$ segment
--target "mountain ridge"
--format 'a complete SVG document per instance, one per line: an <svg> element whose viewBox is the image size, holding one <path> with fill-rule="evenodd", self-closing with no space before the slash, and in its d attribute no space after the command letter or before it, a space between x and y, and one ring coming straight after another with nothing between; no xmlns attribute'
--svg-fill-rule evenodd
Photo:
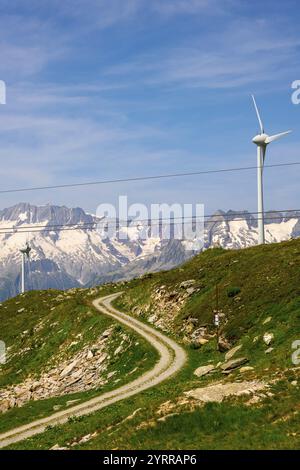
<svg viewBox="0 0 300 470"><path fill-rule="evenodd" d="M189 249L185 242L173 238L165 240L163 230L158 236L140 240L138 227L119 227L114 238L103 240L95 228L86 227L80 228L82 224L95 224L100 220L79 207L73 208L48 204L39 206L23 202L0 211L0 238L1 242L0 263L0 301L18 294L20 285L20 269L21 255L19 250L28 241L32 247L30 268L27 265L27 288L34 289L61 288L91 286L102 283L133 278L149 272L170 269L184 262L198 252ZM204 236L204 249L219 246L230 249L246 248L257 243L257 218L247 211L219 210L205 221ZM269 210L266 214L266 242L278 242L300 236L300 213L296 212L285 213ZM121 240L119 234L127 229L128 239ZM145 225L149 235L151 226Z"/></svg>

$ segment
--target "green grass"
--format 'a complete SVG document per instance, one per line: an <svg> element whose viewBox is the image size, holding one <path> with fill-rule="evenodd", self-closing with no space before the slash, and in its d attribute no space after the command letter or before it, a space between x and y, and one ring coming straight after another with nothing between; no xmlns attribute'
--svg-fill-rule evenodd
<svg viewBox="0 0 300 470"><path fill-rule="evenodd" d="M212 310L215 306L215 287L219 285L219 304L227 319L222 321L221 332L233 345L241 344L242 348L237 355L246 356L254 370L242 375L237 369L227 378L219 372L199 379L192 374L199 365L224 361L224 354L217 351L215 338L197 350L185 345L189 360L183 370L162 384L93 414L57 427L11 447L17 449L47 449L57 443L62 446L70 446L84 436L97 431L97 435L87 443L74 445L75 449L279 449L298 449L300 440L300 414L299 370L291 363L292 342L300 337L300 240L234 251L227 251L220 249L207 250L174 270L146 275L139 279L99 288L90 298L122 290L125 294L116 300L116 306L130 314L137 309L142 312L138 319L146 322L149 316L156 312L163 317L164 312L159 310L153 294L158 287L165 286L166 292L180 291L179 283L194 278L197 290L171 319L169 326L169 335L183 344L185 334L182 330L183 323L188 317L198 318L198 325L207 325L208 333L215 333ZM164 421L159 421L158 408L167 401L176 404L185 391L217 381L239 381L253 379L263 380L271 384L270 389L271 395L267 395L256 405L246 406L245 402L248 398L231 398L220 404L210 404L193 410L186 406L174 407L179 414L172 415ZM273 351L267 355L263 335L266 331L274 334ZM91 308L85 301L87 290L77 293L81 296L80 308ZM132 419L127 419L135 410L139 410ZM272 317L268 324L263 324L267 317Z"/></svg>
<svg viewBox="0 0 300 470"><path fill-rule="evenodd" d="M193 371L198 364L197 351L188 350L189 359L186 367L170 380L135 396L108 407L89 416L82 417L79 421L69 422L61 426L56 426L45 433L9 447L13 449L47 449L57 443L61 446L67 446L84 436L98 431L98 435L87 443L71 446L75 449L252 449L299 448L300 425L299 418L299 390L289 383L300 375L294 371L290 372L289 377L285 377L271 388L274 397L266 397L259 406L245 407L245 398L230 399L221 404L210 404L192 411L181 409L179 416L171 416L164 422L158 421L157 411L160 405L168 400L172 402L186 390L210 383L208 378L198 379L193 376ZM137 409L141 409L132 420L125 421ZM147 423L147 428L138 428L142 423ZM213 353L218 360L220 353Z"/></svg>
<svg viewBox="0 0 300 470"><path fill-rule="evenodd" d="M86 344L93 341L98 335L112 324L111 320L107 317L95 314L81 292L63 295L58 291L30 292L9 300L0 306L1 338L5 343L11 359L7 364L1 367L0 386L21 382L29 374L39 375L46 364L49 368L57 360L57 356L64 357L72 356ZM72 342L78 343L70 348ZM64 351L62 356L60 350Z"/></svg>
<svg viewBox="0 0 300 470"><path fill-rule="evenodd" d="M287 367L291 365L291 343L300 337L300 239L282 243L255 247L242 250L230 251L219 249L208 250L176 269L147 276L142 279L129 282L125 287L125 294L118 301L119 307L132 311L136 307L145 312L141 317L145 319L158 310L152 295L155 289L163 285L167 292L180 291L179 284L183 281L193 278L196 282L194 286L200 290L191 296L172 322L171 332L179 341L183 336L181 331L184 320L190 317L197 318L200 325L207 325L209 333L215 333L213 322L213 311L216 301L215 297L216 285L219 291L219 305L225 315L226 322L221 323L221 333L233 344L242 342L244 351L249 353L263 367L272 366L276 355L276 367ZM274 334L276 347L274 353L269 356L264 353L266 347L261 338L266 331ZM270 316L272 320L264 326L263 321ZM252 343L255 336L259 336L258 342ZM227 296L233 290L237 294L233 296ZM203 353L199 349L199 356Z"/></svg>
<svg viewBox="0 0 300 470"><path fill-rule="evenodd" d="M142 338L129 329L106 316L101 314L91 306L87 296L88 291L73 291L66 294L67 299L56 300L62 294L57 291L31 292L5 302L0 309L0 321L3 326L2 338L10 349L9 354L30 348L22 354L14 357L0 369L0 387L3 388L8 385L19 383L28 375L39 376L43 371L52 367L62 358L71 357L86 344L90 344L105 330L112 325L115 325L112 336L109 341L108 348L111 357L106 372L118 371L112 381L97 389L34 401L30 401L20 408L15 407L0 416L0 433L54 413L54 406L60 406L60 410L68 408L67 401L74 400L80 400L76 404L111 390L137 378L141 373L153 367L158 358L156 351ZM119 355L117 359L112 354L120 342L120 335L125 332L132 345L138 341L138 346L131 347ZM79 342L70 348L70 344L75 340ZM26 335L22 336L22 331L29 331ZM128 375L135 367L137 370ZM24 308L21 313L17 311Z"/></svg>

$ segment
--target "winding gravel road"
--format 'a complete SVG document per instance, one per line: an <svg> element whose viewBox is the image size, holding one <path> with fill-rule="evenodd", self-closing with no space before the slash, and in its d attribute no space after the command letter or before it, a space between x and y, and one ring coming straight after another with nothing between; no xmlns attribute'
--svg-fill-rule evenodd
<svg viewBox="0 0 300 470"><path fill-rule="evenodd" d="M55 413L50 416L30 423L11 430L0 435L0 449L9 445L23 440L45 431L46 427L66 423L70 417L86 415L90 414L107 406L134 395L142 391L154 386L167 379L182 368L186 360L186 355L184 350L177 343L160 332L136 319L117 310L111 306L111 302L123 293L118 293L95 300L92 304L102 313L111 317L135 331L144 338L159 352L160 358L152 369L133 381L123 386L65 410Z"/></svg>

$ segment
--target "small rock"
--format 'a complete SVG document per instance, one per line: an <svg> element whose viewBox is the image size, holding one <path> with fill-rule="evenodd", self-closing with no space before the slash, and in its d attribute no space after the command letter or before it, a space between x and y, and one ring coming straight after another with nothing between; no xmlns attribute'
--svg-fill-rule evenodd
<svg viewBox="0 0 300 470"><path fill-rule="evenodd" d="M193 324L189 323L186 327L185 329L187 333L191 333L192 332L194 328Z"/></svg>
<svg viewBox="0 0 300 470"><path fill-rule="evenodd" d="M228 371L237 368L246 363L249 361L246 357L240 357L242 358L233 359L228 361L221 365L221 369L224 371Z"/></svg>
<svg viewBox="0 0 300 470"><path fill-rule="evenodd" d="M6 400L1 400L0 405L0 411L1 413L5 413L10 407L10 402L7 398Z"/></svg>
<svg viewBox="0 0 300 470"><path fill-rule="evenodd" d="M17 404L17 406L22 406L25 402L30 400L31 396L31 392L30 391L26 389L22 389L17 395L18 399Z"/></svg>
<svg viewBox="0 0 300 470"><path fill-rule="evenodd" d="M122 346L121 345L115 350L114 355L115 355L119 354L122 350Z"/></svg>
<svg viewBox="0 0 300 470"><path fill-rule="evenodd" d="M66 383L63 384L63 388L65 389L70 387L80 381L81 381L81 377L71 377L71 380Z"/></svg>
<svg viewBox="0 0 300 470"><path fill-rule="evenodd" d="M236 346L228 351L225 355L225 361L227 361L232 358L239 349L241 349L242 345L237 345L239 346Z"/></svg>
<svg viewBox="0 0 300 470"><path fill-rule="evenodd" d="M164 422L171 417L176 416L177 416L181 413L179 413L173 412L175 413L171 413L160 418L159 417L157 421L160 422Z"/></svg>
<svg viewBox="0 0 300 470"><path fill-rule="evenodd" d="M230 350L231 349L231 345L225 338L221 337L220 337L218 343L218 348L220 352L225 352Z"/></svg>
<svg viewBox="0 0 300 470"><path fill-rule="evenodd" d="M197 339L197 343L201 345L204 345L208 343L209 341L209 340L202 337L201 337Z"/></svg>
<svg viewBox="0 0 300 470"><path fill-rule="evenodd" d="M9 403L10 401L9 405L9 408L12 408L16 406L16 400L13 396L11 399L10 397Z"/></svg>
<svg viewBox="0 0 300 470"><path fill-rule="evenodd" d="M264 341L266 345L270 345L273 341L274 339L274 335L275 334L271 333L266 332L263 336L263 341Z"/></svg>
<svg viewBox="0 0 300 470"><path fill-rule="evenodd" d="M297 380L295 380L291 382L291 385L296 386L297 386L298 383Z"/></svg>
<svg viewBox="0 0 300 470"><path fill-rule="evenodd" d="M178 286L181 288L187 289L187 288L191 287L195 284L196 280L192 279L190 280L184 281Z"/></svg>
<svg viewBox="0 0 300 470"><path fill-rule="evenodd" d="M108 337L109 336L110 336L111 331L112 330L108 329L107 330L103 332L101 336L104 338Z"/></svg>
<svg viewBox="0 0 300 470"><path fill-rule="evenodd" d="M196 289L193 287L189 287L191 288L187 288L186 291L188 295L191 295L196 292Z"/></svg>
<svg viewBox="0 0 300 470"><path fill-rule="evenodd" d="M87 359L92 359L94 356L93 352L90 350L89 350L87 354Z"/></svg>
<svg viewBox="0 0 300 470"><path fill-rule="evenodd" d="M81 378L84 374L84 372L82 368L80 369L79 369L74 372L73 371L71 375L72 379L79 378L79 377Z"/></svg>
<svg viewBox="0 0 300 470"><path fill-rule="evenodd" d="M114 376L117 372L118 371L114 371L109 373L108 373L107 377L108 379Z"/></svg>
<svg viewBox="0 0 300 470"><path fill-rule="evenodd" d="M159 290L165 290L166 289L166 285L161 285L159 288Z"/></svg>
<svg viewBox="0 0 300 470"><path fill-rule="evenodd" d="M254 369L254 367L249 366L245 366L240 368L240 373L244 373L246 372L253 371Z"/></svg>
<svg viewBox="0 0 300 470"><path fill-rule="evenodd" d="M257 395L255 395L247 401L246 405L249 406L259 403L261 401L261 397Z"/></svg>
<svg viewBox="0 0 300 470"><path fill-rule="evenodd" d="M264 352L267 354L271 353L271 352L275 349L271 347L269 348Z"/></svg>
<svg viewBox="0 0 300 470"><path fill-rule="evenodd" d="M30 388L30 391L34 391L40 387L40 382L36 381L34 382L33 382Z"/></svg>
<svg viewBox="0 0 300 470"><path fill-rule="evenodd" d="M98 366L99 365L103 363L108 357L108 354L106 353L105 353L101 354L101 355L97 361Z"/></svg>
<svg viewBox="0 0 300 470"><path fill-rule="evenodd" d="M54 446L49 449L52 450L68 450L68 448L66 447L60 447L59 444L55 444Z"/></svg>
<svg viewBox="0 0 300 470"><path fill-rule="evenodd" d="M198 376L196 377L201 377L206 375L216 368L212 365L205 365L207 366L202 366L197 368L194 372L194 375Z"/></svg>
<svg viewBox="0 0 300 470"><path fill-rule="evenodd" d="M148 321L151 323L154 323L157 319L157 318L156 314L154 314L148 317Z"/></svg>
<svg viewBox="0 0 300 470"><path fill-rule="evenodd" d="M70 400L66 402L66 406L70 406L78 402L79 401L81 400L79 399L73 399L75 400Z"/></svg>
<svg viewBox="0 0 300 470"><path fill-rule="evenodd" d="M272 320L272 317L270 316L268 317L263 321L263 325L267 324L268 323Z"/></svg>
<svg viewBox="0 0 300 470"><path fill-rule="evenodd" d="M61 372L60 376L63 377L64 377L70 374L73 369L74 369L77 364L78 361L76 360L74 361L70 364Z"/></svg>
<svg viewBox="0 0 300 470"><path fill-rule="evenodd" d="M53 408L54 411L59 411L62 407L62 405L54 405Z"/></svg>
<svg viewBox="0 0 300 470"><path fill-rule="evenodd" d="M81 438L78 442L78 444L82 444L88 442L92 437L92 435L91 434L87 434L87 435Z"/></svg>

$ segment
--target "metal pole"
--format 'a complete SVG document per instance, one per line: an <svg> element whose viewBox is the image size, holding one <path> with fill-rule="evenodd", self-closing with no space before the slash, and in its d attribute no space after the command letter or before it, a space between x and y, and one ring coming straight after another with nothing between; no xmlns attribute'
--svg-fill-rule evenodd
<svg viewBox="0 0 300 470"><path fill-rule="evenodd" d="M21 293L23 294L25 291L25 253L22 253L22 262L21 279Z"/></svg>
<svg viewBox="0 0 300 470"><path fill-rule="evenodd" d="M258 145L257 148L257 180L258 202L258 244L265 244L264 223L264 216L263 193L263 150L262 146Z"/></svg>

